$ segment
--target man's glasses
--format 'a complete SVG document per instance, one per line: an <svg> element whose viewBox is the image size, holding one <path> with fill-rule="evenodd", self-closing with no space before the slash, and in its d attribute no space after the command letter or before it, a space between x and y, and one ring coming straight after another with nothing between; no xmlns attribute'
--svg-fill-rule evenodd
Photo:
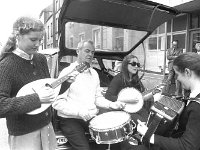
<svg viewBox="0 0 200 150"><path fill-rule="evenodd" d="M137 67L140 67L140 63L133 62L131 63L127 63L133 66L136 66L137 64Z"/></svg>

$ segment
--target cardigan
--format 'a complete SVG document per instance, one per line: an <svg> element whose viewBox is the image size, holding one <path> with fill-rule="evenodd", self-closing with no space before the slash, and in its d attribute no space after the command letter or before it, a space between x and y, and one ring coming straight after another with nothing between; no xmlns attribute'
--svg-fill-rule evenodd
<svg viewBox="0 0 200 150"><path fill-rule="evenodd" d="M51 109L49 108L43 112L35 115L31 115L25 114L31 111L40 107L41 107L41 103L39 97L36 93L30 94L24 96L16 97L17 93L22 87L28 83L36 80L50 77L49 73L46 59L44 55L40 54L34 54L33 58L34 66L30 60L26 60L16 55L17 54L9 53L0 63L0 118L6 118L7 122L8 134L16 136L23 135L34 131L39 129L45 126L50 123L51 119Z"/></svg>

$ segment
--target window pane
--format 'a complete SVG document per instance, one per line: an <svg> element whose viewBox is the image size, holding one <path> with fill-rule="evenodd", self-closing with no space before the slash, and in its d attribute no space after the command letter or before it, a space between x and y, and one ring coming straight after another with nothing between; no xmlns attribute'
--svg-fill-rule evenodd
<svg viewBox="0 0 200 150"><path fill-rule="evenodd" d="M107 31L107 27L103 27L103 39L102 37L103 41L103 49L106 49L107 47L107 38L108 40Z"/></svg>
<svg viewBox="0 0 200 150"><path fill-rule="evenodd" d="M158 28L154 30L151 35L153 35L157 34L158 30Z"/></svg>
<svg viewBox="0 0 200 150"><path fill-rule="evenodd" d="M116 45L117 51L123 51L123 47L124 43L123 45L124 41L124 38L122 37L118 37L120 38L116 38Z"/></svg>
<svg viewBox="0 0 200 150"><path fill-rule="evenodd" d="M159 34L161 34L165 32L165 23L160 26L159 27Z"/></svg>
<svg viewBox="0 0 200 150"><path fill-rule="evenodd" d="M158 49L161 50L165 50L165 36L160 36L158 40L159 40L158 43Z"/></svg>
<svg viewBox="0 0 200 150"><path fill-rule="evenodd" d="M167 38L167 49L171 47L170 45L171 41L171 36L168 35Z"/></svg>
<svg viewBox="0 0 200 150"><path fill-rule="evenodd" d="M173 23L173 32L176 31L186 30L186 27L187 17L188 16L185 15L181 16L174 18Z"/></svg>
<svg viewBox="0 0 200 150"><path fill-rule="evenodd" d="M171 20L167 22L167 32L171 32Z"/></svg>
<svg viewBox="0 0 200 150"><path fill-rule="evenodd" d="M200 18L199 20L200 16L197 14L192 14L191 16L191 20L190 27L191 29L195 28L199 28L200 26Z"/></svg>
<svg viewBox="0 0 200 150"><path fill-rule="evenodd" d="M93 33L93 37L95 48L100 48L100 39L101 41L100 36L100 29L96 29L98 30L94 30Z"/></svg>
<svg viewBox="0 0 200 150"><path fill-rule="evenodd" d="M178 40L178 47L185 49L185 34L176 34L178 35L173 35L173 40Z"/></svg>
<svg viewBox="0 0 200 150"><path fill-rule="evenodd" d="M157 37L153 37L149 38L149 43L148 44L149 50L153 50L157 49Z"/></svg>

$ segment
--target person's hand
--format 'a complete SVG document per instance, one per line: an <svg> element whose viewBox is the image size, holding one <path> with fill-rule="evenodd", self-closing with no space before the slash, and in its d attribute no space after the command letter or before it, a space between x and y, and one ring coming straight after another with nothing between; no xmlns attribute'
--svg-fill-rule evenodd
<svg viewBox="0 0 200 150"><path fill-rule="evenodd" d="M69 78L67 80L68 83L71 83L75 81L76 77L77 76L69 76Z"/></svg>
<svg viewBox="0 0 200 150"><path fill-rule="evenodd" d="M83 109L85 108L81 109L80 109L78 113L79 118L80 117L85 121L87 121L91 119L97 115L98 111L98 109L91 110Z"/></svg>
<svg viewBox="0 0 200 150"><path fill-rule="evenodd" d="M122 102L118 101L114 102L112 102L109 104L109 108L112 109L116 110L120 110L124 109L126 104Z"/></svg>
<svg viewBox="0 0 200 150"><path fill-rule="evenodd" d="M141 122L138 118L137 123L138 121L137 130L139 133L140 134L143 136L145 135L148 129L147 125L146 127L146 122Z"/></svg>
<svg viewBox="0 0 200 150"><path fill-rule="evenodd" d="M166 85L167 84L162 84L160 85L153 90L152 93L154 95L158 93L161 93L163 89Z"/></svg>
<svg viewBox="0 0 200 150"><path fill-rule="evenodd" d="M54 90L54 89L51 88L46 86L44 86L42 87L37 89L33 89L35 93L37 93L42 104L43 103L49 103L53 102L56 98L57 95L56 94Z"/></svg>
<svg viewBox="0 0 200 150"><path fill-rule="evenodd" d="M75 81L76 77L79 73L78 71L74 71L71 73L70 74L68 77L69 77L67 80L67 82L71 83Z"/></svg>
<svg viewBox="0 0 200 150"><path fill-rule="evenodd" d="M62 101L66 102L67 99L65 94L64 93L62 94L57 96L56 100L52 103L53 108L55 108L59 106L61 100ZM66 103L66 105L67 105L67 104Z"/></svg>

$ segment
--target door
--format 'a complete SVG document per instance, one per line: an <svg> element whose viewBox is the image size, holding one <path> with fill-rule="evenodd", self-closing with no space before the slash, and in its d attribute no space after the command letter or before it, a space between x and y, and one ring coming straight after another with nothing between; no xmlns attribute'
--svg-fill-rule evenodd
<svg viewBox="0 0 200 150"><path fill-rule="evenodd" d="M197 31L191 31L191 34L190 38L191 36L190 41L190 47L189 51L192 52L196 52L195 45L196 43L200 43L200 30L195 30Z"/></svg>

